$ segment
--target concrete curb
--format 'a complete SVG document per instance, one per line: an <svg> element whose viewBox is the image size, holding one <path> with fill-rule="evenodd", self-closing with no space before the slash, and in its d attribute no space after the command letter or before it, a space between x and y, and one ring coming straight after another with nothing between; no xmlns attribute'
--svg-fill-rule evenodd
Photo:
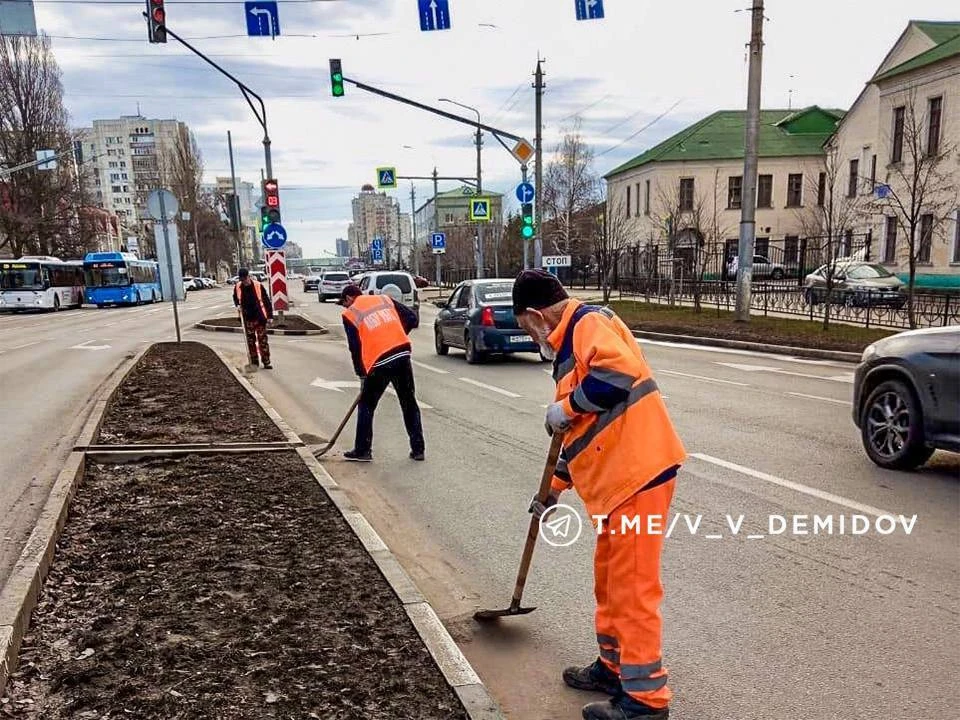
<svg viewBox="0 0 960 720"><path fill-rule="evenodd" d="M858 363L861 357L859 353L840 351L777 345L719 338L715 338L633 330L632 333L636 338L737 349L815 359L819 359Z"/></svg>
<svg viewBox="0 0 960 720"><path fill-rule="evenodd" d="M36 605L47 573L53 561L57 542L68 517L69 505L82 479L85 466L85 454L74 449L69 456L65 466L58 475L49 496L16 564L0 593L0 688L5 687L10 674L15 671L22 639L28 628L32 612ZM104 387L99 398L94 405L78 439L78 444L89 444L99 431L105 410L120 385L150 347L141 350L131 358L120 364L114 376Z"/></svg>
<svg viewBox="0 0 960 720"><path fill-rule="evenodd" d="M328 334L329 330L322 327L318 330L287 330L268 328L267 335L290 336L315 336ZM240 328L212 325L202 322L194 323L193 327L199 329L207 331L220 332L243 333L243 329Z"/></svg>
<svg viewBox="0 0 960 720"><path fill-rule="evenodd" d="M306 447L302 446L294 448L309 470L351 528L400 600L406 613L447 681L458 697L471 720L505 720L503 713L436 614L399 562L362 513L354 506L345 492ZM283 432L302 442L260 393L215 349L218 355L233 375L275 422Z"/></svg>

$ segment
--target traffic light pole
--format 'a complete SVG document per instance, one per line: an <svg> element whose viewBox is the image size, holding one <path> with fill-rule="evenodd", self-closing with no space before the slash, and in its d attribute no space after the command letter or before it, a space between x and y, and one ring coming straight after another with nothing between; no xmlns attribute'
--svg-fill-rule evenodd
<svg viewBox="0 0 960 720"><path fill-rule="evenodd" d="M523 237L521 233L521 240L523 252L523 269L525 270L530 269L529 262L529 254L528 239ZM525 185L528 181L528 169L526 164L521 166L522 176L522 181ZM521 229L522 227L522 221L521 223Z"/></svg>

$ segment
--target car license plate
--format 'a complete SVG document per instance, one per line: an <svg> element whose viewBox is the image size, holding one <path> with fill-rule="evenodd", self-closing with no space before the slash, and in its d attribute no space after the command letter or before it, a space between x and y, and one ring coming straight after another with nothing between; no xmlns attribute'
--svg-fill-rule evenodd
<svg viewBox="0 0 960 720"><path fill-rule="evenodd" d="M511 336L509 340L512 343L528 343L532 342L532 337L528 335L521 335L517 336Z"/></svg>

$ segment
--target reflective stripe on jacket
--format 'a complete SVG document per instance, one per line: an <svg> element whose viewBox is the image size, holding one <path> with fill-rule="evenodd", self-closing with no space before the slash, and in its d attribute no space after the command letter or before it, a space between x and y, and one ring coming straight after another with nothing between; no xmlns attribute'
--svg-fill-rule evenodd
<svg viewBox="0 0 960 720"><path fill-rule="evenodd" d="M391 299L385 295L361 295L356 297L352 305L343 312L343 318L357 329L361 347L361 360L365 373L369 373L381 356L397 348L409 349L409 342L404 327Z"/></svg>
<svg viewBox="0 0 960 720"><path fill-rule="evenodd" d="M270 316L267 310L264 302L262 285L255 278L251 284L253 288L256 301L263 318L265 322ZM234 285L235 304L243 310L242 293L243 283L239 281Z"/></svg>
<svg viewBox="0 0 960 720"><path fill-rule="evenodd" d="M557 491L571 481L591 514L607 515L629 497L665 474L674 470L686 460L685 450L673 426L650 369L635 339L622 321L610 310L570 300L564 310L560 323L547 339L556 352L553 375L557 384L556 399L574 419L565 439L553 486Z"/></svg>

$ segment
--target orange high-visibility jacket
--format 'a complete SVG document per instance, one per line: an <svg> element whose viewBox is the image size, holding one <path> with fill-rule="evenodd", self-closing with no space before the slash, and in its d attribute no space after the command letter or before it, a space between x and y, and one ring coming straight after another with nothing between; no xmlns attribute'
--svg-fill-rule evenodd
<svg viewBox="0 0 960 720"><path fill-rule="evenodd" d="M361 358L365 373L369 373L378 359L385 353L396 348L407 345L409 341L399 316L389 295L361 295L356 297L352 305L343 312L342 317L357 329L361 347Z"/></svg>
<svg viewBox="0 0 960 720"><path fill-rule="evenodd" d="M255 278L251 284L254 289L254 294L262 314L265 319L270 317L264 304L263 289L262 285ZM238 280L235 284L234 289L234 293L237 307L240 307L242 313L242 283Z"/></svg>
<svg viewBox="0 0 960 720"><path fill-rule="evenodd" d="M564 448L553 483L554 490L563 490L572 483L592 515L607 515L628 498L666 473L673 473L686 459L685 450L673 426L650 369L634 337L622 321L610 310L569 300L559 324L547 340L557 353L553 376L557 384L556 399L574 421L564 440Z"/></svg>

